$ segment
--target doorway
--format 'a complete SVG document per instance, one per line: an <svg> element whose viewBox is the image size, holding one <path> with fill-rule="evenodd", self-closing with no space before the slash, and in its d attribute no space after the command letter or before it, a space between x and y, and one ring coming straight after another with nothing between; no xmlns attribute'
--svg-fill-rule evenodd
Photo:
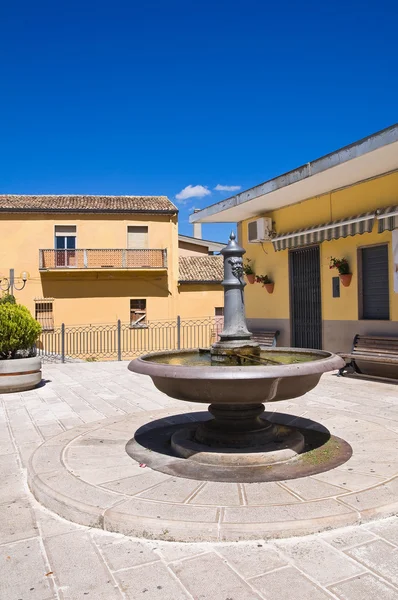
<svg viewBox="0 0 398 600"><path fill-rule="evenodd" d="M292 347L322 349L322 322L321 299L320 262L320 253L319 246L310 246L305 248L289 251L289 260L291 331Z"/></svg>

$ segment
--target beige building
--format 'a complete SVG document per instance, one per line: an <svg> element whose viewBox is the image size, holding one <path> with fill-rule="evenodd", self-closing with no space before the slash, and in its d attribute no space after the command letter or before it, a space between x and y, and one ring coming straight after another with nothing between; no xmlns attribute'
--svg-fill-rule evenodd
<svg viewBox="0 0 398 600"><path fill-rule="evenodd" d="M178 209L167 197L42 195L36 196L2 195L0 199L0 277L2 289L9 285L11 269L15 274L15 292L18 302L26 305L47 330L61 325L113 323L119 319L124 323L143 324L147 321L174 319L180 314L190 318L214 316L222 306L222 290L218 273L200 261L203 256L216 264L220 257L207 257L208 252L215 251L209 243L186 236L178 236ZM206 267L208 275L197 275L198 280L186 283L186 263L179 264L179 254L190 253L190 266L192 273Z"/></svg>

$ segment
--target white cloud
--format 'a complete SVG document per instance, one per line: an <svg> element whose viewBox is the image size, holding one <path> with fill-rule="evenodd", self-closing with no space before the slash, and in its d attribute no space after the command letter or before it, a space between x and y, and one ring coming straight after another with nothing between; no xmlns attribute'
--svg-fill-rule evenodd
<svg viewBox="0 0 398 600"><path fill-rule="evenodd" d="M206 186L198 185L193 186L189 185L183 189L175 196L177 200L183 203L190 198L201 198L211 194L211 192Z"/></svg>
<svg viewBox="0 0 398 600"><path fill-rule="evenodd" d="M241 189L241 186L233 185L225 185L217 184L214 188L214 190L219 191L226 191L230 192L237 191Z"/></svg>

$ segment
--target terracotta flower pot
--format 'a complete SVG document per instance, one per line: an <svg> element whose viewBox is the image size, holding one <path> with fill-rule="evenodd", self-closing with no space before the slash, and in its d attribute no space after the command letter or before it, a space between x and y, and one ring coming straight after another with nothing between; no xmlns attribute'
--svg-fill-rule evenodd
<svg viewBox="0 0 398 600"><path fill-rule="evenodd" d="M254 284L255 282L255 277L256 277L254 273L252 274L246 274L246 277L249 284Z"/></svg>
<svg viewBox="0 0 398 600"><path fill-rule="evenodd" d="M274 283L266 283L268 284L264 284L264 286L266 289L268 293L272 294L274 290Z"/></svg>
<svg viewBox="0 0 398 600"><path fill-rule="evenodd" d="M350 285L352 277L352 274L350 273L346 274L340 274L340 279L343 286L347 287Z"/></svg>

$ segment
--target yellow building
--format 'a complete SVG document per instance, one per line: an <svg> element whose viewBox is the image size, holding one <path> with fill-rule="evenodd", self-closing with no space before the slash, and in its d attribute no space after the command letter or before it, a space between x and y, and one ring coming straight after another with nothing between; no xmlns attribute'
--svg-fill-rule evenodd
<svg viewBox="0 0 398 600"><path fill-rule="evenodd" d="M273 292L269 293L258 283L246 286L246 312L251 329L280 330L278 345L323 348L333 351L349 351L355 334L398 336L398 124L317 160L191 215L191 222L237 222L239 239L253 263L256 275L267 275L274 284ZM344 285L336 269L330 269L330 257L347 260L351 279L348 286Z"/></svg>
<svg viewBox="0 0 398 600"><path fill-rule="evenodd" d="M3 286L9 282L11 268L15 274L15 292L18 302L26 305L47 330L62 325L114 323L119 319L124 323L144 323L149 320L175 319L180 312L187 317L214 316L217 308L222 306L222 292L219 283L212 281L195 289L179 287L179 261L178 210L167 197L103 196L31 196L1 195L0 200L0 276ZM26 276L26 285L18 292ZM197 244L201 249L203 240L198 240Z"/></svg>

